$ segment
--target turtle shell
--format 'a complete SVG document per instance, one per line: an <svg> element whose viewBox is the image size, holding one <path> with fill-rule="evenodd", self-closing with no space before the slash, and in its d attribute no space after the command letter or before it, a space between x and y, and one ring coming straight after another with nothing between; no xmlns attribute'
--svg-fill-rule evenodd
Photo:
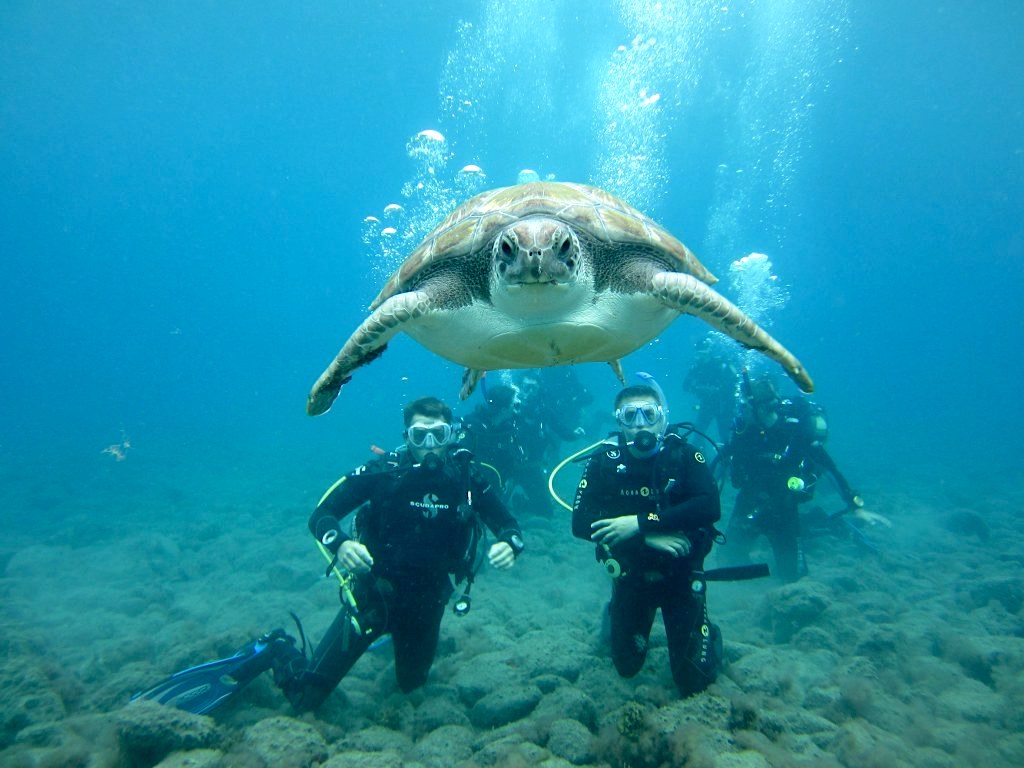
<svg viewBox="0 0 1024 768"><path fill-rule="evenodd" d="M427 267L443 260L480 255L479 269L490 269L490 245L504 228L524 218L543 217L559 220L585 236L616 246L636 245L657 249L679 271L693 276L710 285L718 281L686 246L655 222L620 199L596 187L580 184L557 182L532 182L484 192L463 203L426 237L388 281L371 305L371 311L392 296L410 290Z"/></svg>

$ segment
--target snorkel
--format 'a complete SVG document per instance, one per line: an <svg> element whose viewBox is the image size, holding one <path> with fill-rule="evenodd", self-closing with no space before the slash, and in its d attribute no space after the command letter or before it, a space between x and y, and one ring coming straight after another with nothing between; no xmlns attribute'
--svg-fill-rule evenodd
<svg viewBox="0 0 1024 768"><path fill-rule="evenodd" d="M664 392L654 377L650 373L640 371L633 374L638 378L647 386L654 390L658 397L660 403L665 412L667 418L668 411L667 404L667 400Z"/></svg>

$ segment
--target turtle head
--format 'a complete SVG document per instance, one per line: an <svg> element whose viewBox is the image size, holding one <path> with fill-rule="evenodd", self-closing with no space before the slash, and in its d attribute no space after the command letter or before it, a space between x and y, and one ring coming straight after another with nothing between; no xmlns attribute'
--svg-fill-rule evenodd
<svg viewBox="0 0 1024 768"><path fill-rule="evenodd" d="M493 267L495 280L508 286L552 284L566 284L574 281L578 275L581 261L580 244L575 232L564 223L554 219L539 217L523 219L507 227L500 232L493 245Z"/></svg>

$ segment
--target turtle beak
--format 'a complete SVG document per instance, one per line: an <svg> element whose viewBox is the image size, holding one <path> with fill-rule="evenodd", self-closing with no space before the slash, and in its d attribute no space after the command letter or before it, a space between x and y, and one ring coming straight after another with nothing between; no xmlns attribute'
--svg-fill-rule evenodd
<svg viewBox="0 0 1024 768"><path fill-rule="evenodd" d="M526 219L504 230L495 242L494 251L495 267L498 277L508 285L565 284L575 280L579 262L579 245L574 233L561 222L545 219Z"/></svg>

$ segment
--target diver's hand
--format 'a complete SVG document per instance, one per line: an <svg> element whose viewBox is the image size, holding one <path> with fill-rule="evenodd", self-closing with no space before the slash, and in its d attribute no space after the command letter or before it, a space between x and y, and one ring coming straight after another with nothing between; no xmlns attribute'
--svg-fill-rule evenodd
<svg viewBox="0 0 1024 768"><path fill-rule="evenodd" d="M357 573L368 573L375 562L366 547L361 543L355 540L350 539L342 543L338 550L338 560L344 569Z"/></svg>
<svg viewBox="0 0 1024 768"><path fill-rule="evenodd" d="M668 533L664 534L645 534L644 539L646 545L656 550L668 553L674 557L679 558L687 556L690 552L692 548L691 543L687 536L681 533Z"/></svg>
<svg viewBox="0 0 1024 768"><path fill-rule="evenodd" d="M606 546L613 546L635 536L639 531L639 523L636 514L618 517L601 519L591 524L592 533L591 540Z"/></svg>
<svg viewBox="0 0 1024 768"><path fill-rule="evenodd" d="M880 524L887 528L892 528L892 522L886 517L880 514L871 512L862 508L858 508L853 511L853 516L859 520L871 526L875 526Z"/></svg>
<svg viewBox="0 0 1024 768"><path fill-rule="evenodd" d="M505 570L510 568L514 565L516 558L515 554L511 546L507 542L501 541L494 544L490 547L488 555L491 566L500 570Z"/></svg>

